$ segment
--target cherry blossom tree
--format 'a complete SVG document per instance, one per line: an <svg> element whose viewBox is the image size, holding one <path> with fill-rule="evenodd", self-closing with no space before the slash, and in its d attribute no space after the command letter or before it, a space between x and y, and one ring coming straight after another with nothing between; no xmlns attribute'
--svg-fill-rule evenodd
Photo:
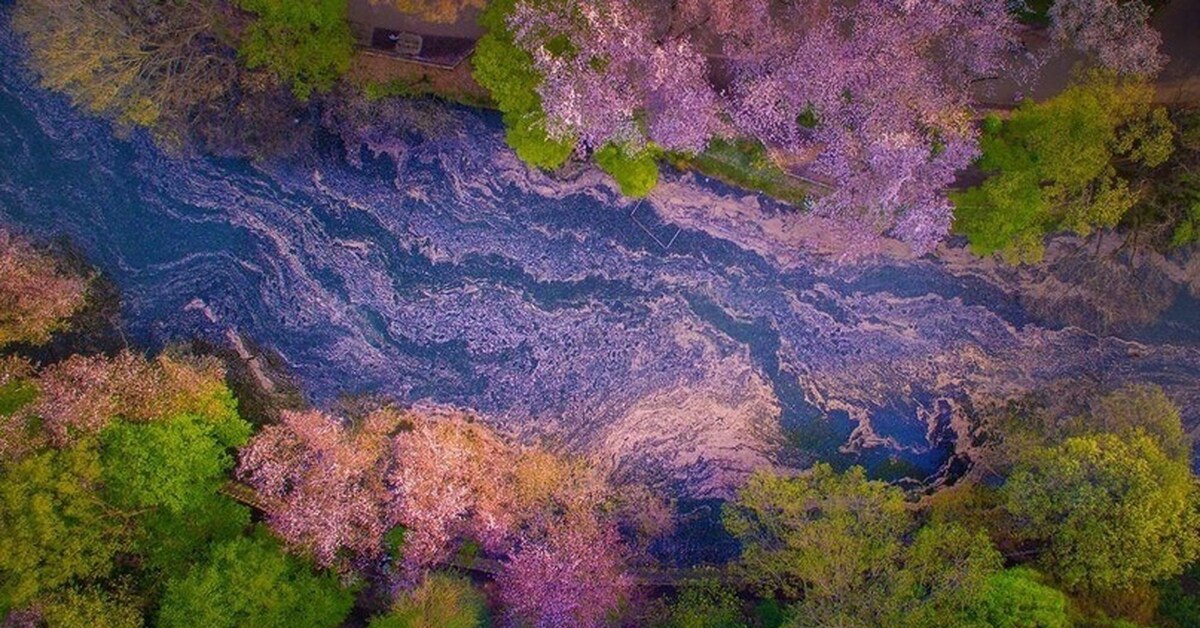
<svg viewBox="0 0 1200 628"><path fill-rule="evenodd" d="M508 23L518 44L530 54L542 81L538 89L546 116L546 130L556 138L577 137L584 149L597 150L608 143L637 148L648 142L672 150L701 151L713 136L745 134L775 149L798 154L815 154L809 173L834 183L834 191L817 201L816 210L854 223L867 233L891 233L923 251L935 245L949 231L951 207L941 192L976 155L969 86L972 80L1002 71L1018 32L1003 0L950 0L943 2L815 0L779 4L765 0L685 0L663 10L660 4L617 0L544 2L518 1Z"/></svg>
<svg viewBox="0 0 1200 628"><path fill-rule="evenodd" d="M371 413L357 425L347 427L333 417L318 411L284 412L280 424L265 427L242 452L237 477L254 489L268 505L267 522L278 535L291 545L311 552L319 564L329 567L337 561L341 550L346 549L359 556L375 556L383 551L383 539L392 526L386 510L389 494L386 482L387 467L391 459L391 433L403 423L404 416L394 411L384 410Z"/></svg>
<svg viewBox="0 0 1200 628"><path fill-rule="evenodd" d="M99 433L120 410L120 401L117 394L122 382L136 367L136 358L126 353L112 360L99 356L75 355L42 371L38 380L39 396L31 412L42 419L51 443L57 447L67 447L81 436Z"/></svg>
<svg viewBox="0 0 1200 628"><path fill-rule="evenodd" d="M383 556L389 531L401 526L404 532L395 572L402 586L417 586L432 567L448 562L463 542L476 542L487 555L509 559L498 583L514 620L540 626L595 625L616 608L630 584L624 566L635 548L617 533L622 524L637 538L661 532L665 509L648 492L635 490L621 496L596 470L582 460L554 454L541 448L515 446L463 412L433 408L404 412L388 409L373 412L357 423L344 421L318 411L284 413L281 423L264 428L242 452L237 477L257 491L271 528L293 547L312 554L322 566L343 566L345 558L369 560Z"/></svg>
<svg viewBox="0 0 1200 628"><path fill-rule="evenodd" d="M0 227L0 346L16 342L39 344L47 342L53 332L65 328L67 318L83 307L87 283L86 279L62 272L54 258L36 249L28 242Z"/></svg>
<svg viewBox="0 0 1200 628"><path fill-rule="evenodd" d="M518 44L532 55L535 67L544 79L538 89L546 115L546 130L557 139L576 137L586 149L596 149L608 143L641 146L648 138L665 148L698 151L722 128L717 93L707 79L708 64L700 49L684 37L661 43L654 38L652 18L639 3L616 0L589 1L571 0L549 4L520 1L508 20Z"/></svg>
<svg viewBox="0 0 1200 628"><path fill-rule="evenodd" d="M39 418L51 445L65 448L81 437L98 433L115 417L137 422L145 422L187 413L208 417L214 424L219 424L236 411L231 394L224 384L224 371L219 362L211 358L162 355L152 361L131 352L124 352L114 357L74 355L41 371L36 380L37 400L21 411Z"/></svg>
<svg viewBox="0 0 1200 628"><path fill-rule="evenodd" d="M1150 8L1140 0L1123 1L1115 0L1057 0L1048 14L1058 40L1095 57L1100 65L1119 74L1152 77L1165 67L1166 57L1160 53L1161 35L1148 23Z"/></svg>
<svg viewBox="0 0 1200 628"><path fill-rule="evenodd" d="M544 538L528 542L513 554L496 580L502 604L512 624L546 628L573 626L588 628L604 625L608 616L615 613L631 587L631 578L625 570L620 541L615 529L591 516L574 516L548 527Z"/></svg>
<svg viewBox="0 0 1200 628"><path fill-rule="evenodd" d="M951 211L941 190L952 182L955 172L969 164L977 152L968 87L972 79L1001 71L1016 30L1003 2L988 0L957 0L937 3L888 2L800 2L769 20L767 43L750 48L744 58L734 61L735 77L730 90L731 112L739 130L787 151L817 153L811 172L834 183L834 192L817 200L816 210L859 224L870 233L889 231L925 251L948 233Z"/></svg>
<svg viewBox="0 0 1200 628"><path fill-rule="evenodd" d="M448 557L454 549L453 541L468 537L492 552L503 550L515 523L511 482L507 481L511 452L495 435L481 426L467 422L463 416L450 415L438 420L418 422L412 430L398 435L395 440L394 465L388 479L395 493L390 505L392 518L406 528L404 558L409 567L427 567Z"/></svg>

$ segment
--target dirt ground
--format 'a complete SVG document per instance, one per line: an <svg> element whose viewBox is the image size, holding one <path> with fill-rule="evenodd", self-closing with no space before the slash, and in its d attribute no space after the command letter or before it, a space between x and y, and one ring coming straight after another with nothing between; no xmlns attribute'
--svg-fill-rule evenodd
<svg viewBox="0 0 1200 628"><path fill-rule="evenodd" d="M470 57L451 70L425 65L361 49L354 58L348 77L353 84L365 88L371 84L385 89L412 90L408 93L435 95L453 101L476 106L491 106L490 93L474 80L471 73Z"/></svg>

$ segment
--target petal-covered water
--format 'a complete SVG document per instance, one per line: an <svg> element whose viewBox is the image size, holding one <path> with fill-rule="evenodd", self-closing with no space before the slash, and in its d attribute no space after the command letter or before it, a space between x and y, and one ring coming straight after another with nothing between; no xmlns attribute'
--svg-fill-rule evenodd
<svg viewBox="0 0 1200 628"><path fill-rule="evenodd" d="M672 484L691 496L723 495L748 469L765 464L804 464L816 457L867 464L880 474L924 478L946 467L973 406L1078 376L1113 385L1131 380L1161 383L1183 405L1189 426L1200 422L1200 307L1195 297L1200 269L1195 260L1128 255L1112 243L1059 240L1042 268L1014 270L947 248L936 258L914 259L887 251L854 259L804 252L837 234L832 227L689 175L670 175L652 199L638 205L622 199L592 171L554 179L525 170L506 149L496 115L427 104L412 107L411 128L396 130L386 158L345 150L328 137L305 158L262 167L241 161L169 156L138 134L119 140L106 124L74 112L65 100L33 86L6 34L0 57L0 220L43 236L68 235L121 287L130 336L151 346L196 336L222 340L233 330L278 354L317 404L345 393L381 393L410 403L423 400L470 407L522 437L546 438L637 475Z"/></svg>

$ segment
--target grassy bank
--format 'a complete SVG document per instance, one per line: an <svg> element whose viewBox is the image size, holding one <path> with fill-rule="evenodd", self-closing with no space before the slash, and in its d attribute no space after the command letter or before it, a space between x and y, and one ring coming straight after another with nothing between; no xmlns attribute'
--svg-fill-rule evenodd
<svg viewBox="0 0 1200 628"><path fill-rule="evenodd" d="M669 153L666 160L679 170L691 170L729 184L752 191L760 192L772 198L797 206L803 206L809 195L807 187L799 180L789 175L769 158L765 147L760 143L744 139L730 140L718 139L713 141L703 153L692 155L680 153Z"/></svg>

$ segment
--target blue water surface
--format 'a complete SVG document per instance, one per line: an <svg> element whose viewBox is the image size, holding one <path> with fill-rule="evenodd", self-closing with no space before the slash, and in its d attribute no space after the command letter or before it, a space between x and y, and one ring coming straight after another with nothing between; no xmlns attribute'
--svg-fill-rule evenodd
<svg viewBox="0 0 1200 628"><path fill-rule="evenodd" d="M653 201L635 206L589 172L558 180L524 170L506 149L497 115L441 105L424 105L441 120L435 130L397 129L409 139L400 160L350 148L363 163L351 164L337 139L323 134L304 155L276 163L175 155L162 151L142 133L123 134L36 86L10 33L3 34L0 53L0 221L38 237L69 236L121 290L128 335L148 347L199 337L224 342L230 330L277 354L315 404L328 404L340 395L364 393L468 407L523 438L543 438L704 499L718 495L757 464L806 465L817 459L867 466L881 476L925 479L945 468L958 443L952 422L967 406L1077 376L1160 383L1188 406L1186 419L1194 425L1197 368L1200 363L1196 299L1183 287L1156 319L1116 330L1088 329L1026 307L1030 292L1019 275L948 263L936 258L839 262L813 253L809 262L785 265L732 240L665 220ZM736 201L742 192L668 173L668 181L720 202Z"/></svg>

